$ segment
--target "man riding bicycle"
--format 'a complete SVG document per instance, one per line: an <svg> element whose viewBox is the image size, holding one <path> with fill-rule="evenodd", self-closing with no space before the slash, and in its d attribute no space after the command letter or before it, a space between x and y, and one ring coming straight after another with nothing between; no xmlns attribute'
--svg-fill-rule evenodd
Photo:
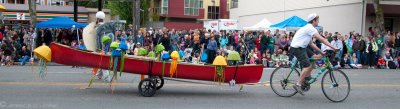
<svg viewBox="0 0 400 109"><path fill-rule="evenodd" d="M321 36L315 27L318 26L319 20L319 16L315 13L313 13L308 16L306 20L307 20L308 24L298 30L294 36L292 40L292 42L290 46L290 54L294 55L296 57L303 69L299 78L298 79L297 83L293 87L294 89L302 95L304 95L303 92L304 92L301 86L304 85L304 78L310 76L313 69L313 68L309 59L310 57L315 58L321 58L321 56L326 54L320 49L312 42L312 38L315 38L327 46L335 50L339 50L331 44L325 38ZM313 55L315 54L307 47L309 47L320 53L321 55Z"/></svg>

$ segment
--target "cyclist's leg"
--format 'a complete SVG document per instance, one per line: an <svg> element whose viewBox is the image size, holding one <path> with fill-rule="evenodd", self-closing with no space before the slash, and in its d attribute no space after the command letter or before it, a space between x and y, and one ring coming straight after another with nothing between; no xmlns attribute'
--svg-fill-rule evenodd
<svg viewBox="0 0 400 109"><path fill-rule="evenodd" d="M311 51L305 48L292 48L291 50L291 54L293 54L295 56L302 67L303 69L299 78L298 81L297 85L302 85L304 82L304 78L310 75L311 72L313 68L312 67L311 63L309 59L310 56L313 56Z"/></svg>

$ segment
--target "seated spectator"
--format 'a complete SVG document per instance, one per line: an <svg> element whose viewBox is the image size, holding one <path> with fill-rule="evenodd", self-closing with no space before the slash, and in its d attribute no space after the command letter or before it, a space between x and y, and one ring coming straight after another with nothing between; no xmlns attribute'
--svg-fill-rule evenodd
<svg viewBox="0 0 400 109"><path fill-rule="evenodd" d="M348 58L348 54L344 54L344 56L341 60L340 62L340 66L343 68L350 68L348 67L352 68L353 67L349 65L351 64L349 57Z"/></svg>
<svg viewBox="0 0 400 109"><path fill-rule="evenodd" d="M394 60L393 59L390 54L390 52L386 52L385 57L384 55L384 59L386 63L386 68L389 69L389 63L393 63Z"/></svg>
<svg viewBox="0 0 400 109"><path fill-rule="evenodd" d="M72 41L70 47L71 45L71 48L79 49L79 46L76 40L74 40Z"/></svg>
<svg viewBox="0 0 400 109"><path fill-rule="evenodd" d="M272 56L272 60L274 64L274 65L276 68L280 66L280 62L278 53L276 51Z"/></svg>
<svg viewBox="0 0 400 109"><path fill-rule="evenodd" d="M351 68L355 68L359 69L363 67L361 66L363 65L355 63L358 62L357 59L355 52L354 54L353 52L353 56L350 62L350 66Z"/></svg>
<svg viewBox="0 0 400 109"><path fill-rule="evenodd" d="M80 42L79 49L82 50L87 50L86 46L84 44L83 40L80 40Z"/></svg>
<svg viewBox="0 0 400 109"><path fill-rule="evenodd" d="M23 46L21 52L20 50L19 55L22 57L18 60L20 61L20 65L25 65L25 63L29 61L31 52L28 50L27 50L26 46Z"/></svg>
<svg viewBox="0 0 400 109"><path fill-rule="evenodd" d="M265 53L263 53L262 56L262 64L265 66L263 67L268 67L268 61Z"/></svg>
<svg viewBox="0 0 400 109"><path fill-rule="evenodd" d="M386 64L385 65L385 61L382 56L379 56L377 66L378 64L378 68L382 69L385 68Z"/></svg>
<svg viewBox="0 0 400 109"><path fill-rule="evenodd" d="M137 43L136 48L134 50L134 56L138 56L138 52L140 48L140 43Z"/></svg>
<svg viewBox="0 0 400 109"><path fill-rule="evenodd" d="M283 54L280 54L279 59L281 64L285 66L288 66L289 64L289 58L287 54L287 51L283 51Z"/></svg>

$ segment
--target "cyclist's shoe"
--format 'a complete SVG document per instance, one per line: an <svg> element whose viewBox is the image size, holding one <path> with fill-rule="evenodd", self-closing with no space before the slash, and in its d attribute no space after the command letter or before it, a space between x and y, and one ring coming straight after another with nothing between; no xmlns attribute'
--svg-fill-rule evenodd
<svg viewBox="0 0 400 109"><path fill-rule="evenodd" d="M304 96L304 92L301 86L302 85L297 85L297 84L292 87L300 94Z"/></svg>

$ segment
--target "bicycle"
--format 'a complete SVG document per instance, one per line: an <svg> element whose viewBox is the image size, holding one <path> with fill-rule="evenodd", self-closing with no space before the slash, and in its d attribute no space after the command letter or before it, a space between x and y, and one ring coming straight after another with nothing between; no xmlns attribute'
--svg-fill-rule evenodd
<svg viewBox="0 0 400 109"><path fill-rule="evenodd" d="M306 77L305 82L302 88L304 91L308 91L311 88L310 85L317 81L318 77L323 74L321 84L322 90L326 98L333 102L341 102L345 100L348 96L350 92L350 82L346 74L342 71L338 69L334 69L329 59L324 55L321 59L309 58L313 66L319 72L312 77ZM300 75L299 71L296 69L299 65L299 62L295 59L293 63L289 68L280 67L275 69L271 75L270 80L270 85L272 89L278 96L285 97L289 97L293 96L298 92L291 86L295 85ZM315 61L318 61L321 60L326 64L323 66L319 66L315 64ZM286 69L290 69L290 72L286 71ZM341 84L341 79L345 81ZM339 91L343 91L344 89L344 93L340 93ZM331 88L334 91L330 91ZM281 75L283 77L278 77Z"/></svg>

